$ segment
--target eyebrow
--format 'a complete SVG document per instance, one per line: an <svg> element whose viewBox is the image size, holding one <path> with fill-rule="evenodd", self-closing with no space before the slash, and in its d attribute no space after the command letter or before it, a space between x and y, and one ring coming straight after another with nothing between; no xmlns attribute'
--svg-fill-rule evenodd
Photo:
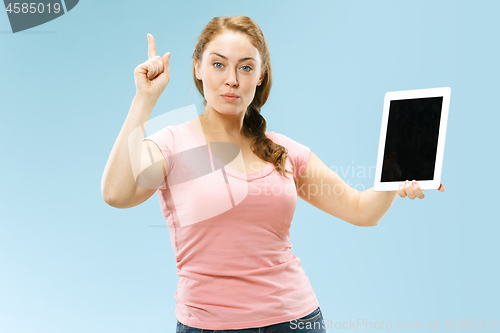
<svg viewBox="0 0 500 333"><path fill-rule="evenodd" d="M243 58L238 61L241 62L246 60L250 60L257 61L254 58L250 57L245 57L247 58ZM218 56L222 58L227 60L227 57L224 56L218 53L212 52L214 53L209 54L211 55L213 54Z"/></svg>

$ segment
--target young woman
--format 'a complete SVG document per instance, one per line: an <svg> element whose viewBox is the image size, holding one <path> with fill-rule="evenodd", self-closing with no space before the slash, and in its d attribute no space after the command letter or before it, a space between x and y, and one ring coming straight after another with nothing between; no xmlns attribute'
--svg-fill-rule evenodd
<svg viewBox="0 0 500 333"><path fill-rule="evenodd" d="M410 182L393 192L358 191L350 187L305 146L282 134L266 131L266 122L260 112L270 93L272 79L269 53L265 39L259 27L248 16L214 17L202 31L193 55L193 78L197 88L204 98L204 112L196 119L174 126L170 125L144 139L144 127L156 102L170 80L168 51L163 57L157 56L154 38L149 34L149 60L136 67L134 72L137 92L128 115L111 153L102 179L102 194L105 201L113 207L126 208L138 205L157 193L170 234L177 262L179 279L176 297L177 332L326 332L318 301L298 258L292 254L289 231L298 196L319 209L357 226L375 226L398 196L423 199L425 195L417 182ZM237 147L237 154L231 153L220 147ZM222 167L216 167L216 160L226 160ZM139 166L139 177L133 169L135 164ZM216 146L226 142L231 146Z"/></svg>

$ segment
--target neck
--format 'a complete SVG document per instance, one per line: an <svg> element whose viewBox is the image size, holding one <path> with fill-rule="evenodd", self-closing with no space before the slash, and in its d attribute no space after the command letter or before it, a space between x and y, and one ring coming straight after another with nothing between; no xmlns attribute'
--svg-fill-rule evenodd
<svg viewBox="0 0 500 333"><path fill-rule="evenodd" d="M208 105L206 105L204 112L200 116L200 120L203 126L208 133L220 134L225 135L232 137L248 137L253 136L250 131L246 129L246 126L244 126L244 121L245 111L232 114L225 114L217 111Z"/></svg>

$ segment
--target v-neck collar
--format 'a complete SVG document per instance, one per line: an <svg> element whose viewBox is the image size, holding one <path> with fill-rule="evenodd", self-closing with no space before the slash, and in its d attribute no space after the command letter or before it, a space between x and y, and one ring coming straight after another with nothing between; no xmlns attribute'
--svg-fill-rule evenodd
<svg viewBox="0 0 500 333"><path fill-rule="evenodd" d="M268 175L273 172L274 168L274 164L270 162L267 162L267 166L261 170L250 174L240 172L232 169L226 166L224 167L224 171L228 174L234 177L245 180L250 181L257 179L262 178ZM203 144L207 145L209 151L212 156L212 154L206 142L204 135L198 131L191 121L185 123L187 127L193 134L197 141Z"/></svg>

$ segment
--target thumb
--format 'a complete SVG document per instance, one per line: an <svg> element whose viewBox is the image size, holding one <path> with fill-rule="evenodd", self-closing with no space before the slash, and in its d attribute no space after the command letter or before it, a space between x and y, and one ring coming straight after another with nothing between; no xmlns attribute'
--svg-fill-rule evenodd
<svg viewBox="0 0 500 333"><path fill-rule="evenodd" d="M163 63L164 67L164 71L166 67L169 64L170 52L167 52L167 54L166 52L162 58Z"/></svg>

